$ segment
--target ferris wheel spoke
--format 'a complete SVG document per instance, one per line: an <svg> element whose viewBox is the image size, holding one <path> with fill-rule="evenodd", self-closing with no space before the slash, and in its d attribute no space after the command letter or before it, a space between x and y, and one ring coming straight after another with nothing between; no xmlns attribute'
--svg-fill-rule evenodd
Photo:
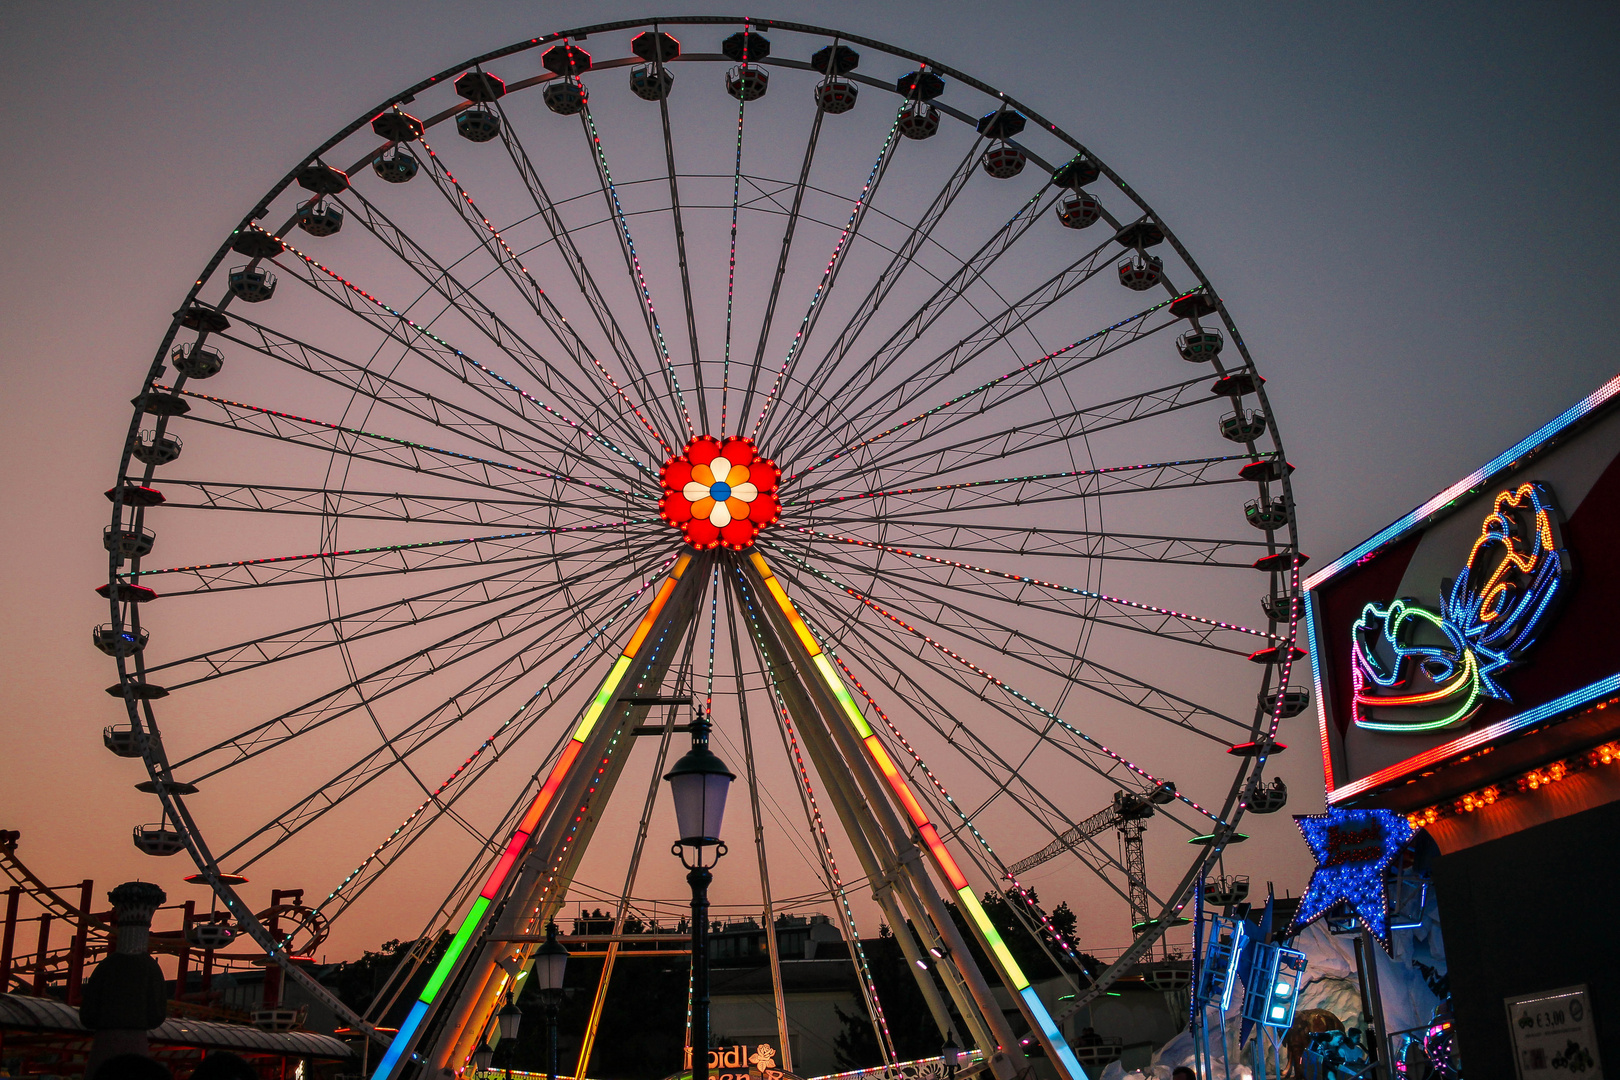
<svg viewBox="0 0 1620 1080"><path fill-rule="evenodd" d="M882 423L936 391L944 383L997 344L1005 344L1018 356L1011 338L1110 264L1103 254L1113 242L1110 238L996 313L985 317L976 328L909 375L907 379L868 404L856 415L840 412L842 430L856 432ZM989 385L995 385L1066 353L1067 349L1023 366ZM796 446L782 453L790 461L816 448L813 443L802 448ZM826 416L830 402L805 411L819 419ZM806 427L812 440L819 434L818 425L807 418Z"/></svg>
<svg viewBox="0 0 1620 1080"><path fill-rule="evenodd" d="M523 562L535 563L595 555L623 549L624 536L612 536L605 541L589 534L657 522L657 517L587 525L321 552L129 572L119 577L141 582L192 579L192 588L163 588L163 598L318 582L332 583L371 577ZM590 543L558 548L556 540L586 540ZM552 550L534 551L535 542L552 541Z"/></svg>
<svg viewBox="0 0 1620 1080"><path fill-rule="evenodd" d="M884 430L874 438L881 439L901 427L908 428L907 434L916 442L953 427L969 417L980 416L1008 402L1066 378L1078 370L1176 324L1174 316L1148 321L1178 298L1171 298L1062 348L1025 363L1004 374L931 407L896 426ZM937 385L937 380L916 393L907 389L903 400L895 408L872 421L872 427L891 421L903 409L913 408L925 392Z"/></svg>
<svg viewBox="0 0 1620 1080"><path fill-rule="evenodd" d="M787 426L777 441L777 445L792 446L805 429L810 404L821 392L825 383L844 361L857 340L924 245L931 240L933 232L977 168L983 136L974 139L967 153L910 231L835 340L802 383L800 391L789 404ZM774 418L766 430L771 431L780 426Z"/></svg>
<svg viewBox="0 0 1620 1080"><path fill-rule="evenodd" d="M658 453L646 439L648 435L660 446L665 446L657 431L584 343L546 293L538 292L543 302L535 304L537 314L573 362L591 382L605 382L614 392L614 396L637 420L631 424L622 413L609 413L603 400L591 396L548 363L542 354L464 283L383 212L358 192L351 192L358 211L353 216L444 299L543 388L554 396L553 378L567 385L574 402L572 406L588 417L594 414L633 440L642 453L655 457Z"/></svg>
<svg viewBox="0 0 1620 1080"><path fill-rule="evenodd" d="M919 574L891 566L881 570L875 565L816 552L818 560L828 566L871 577L875 583L870 593L863 593L857 598L878 604L884 613L896 613L908 622L924 623L1001 652L1058 678L1071 679L1070 671L1055 664L1051 658L1066 654L1063 648L964 604L952 596L999 600L1016 606L1076 619L1095 627L1110 627L1245 658L1255 649L1232 647L1218 642L1217 635L1227 634L1226 627L1191 620L1176 613L1161 616L1081 595L1066 603L1058 597L1046 594L1039 599L1010 599L1003 593L986 588L988 581L971 586L948 577L949 566L939 567L936 575ZM1229 633L1251 635L1271 641L1270 635L1238 627ZM1247 731L1248 725L1216 713L1209 714ZM807 571L819 573L806 561ZM1187 702L1182 705L1206 712Z"/></svg>
<svg viewBox="0 0 1620 1080"><path fill-rule="evenodd" d="M1266 632L1085 589L926 554L858 538L812 532L813 538L897 556L919 565L899 572L892 566L882 572L885 583L907 582L906 590L918 597L953 595L958 592L1009 604L1142 632L1168 640L1194 643L1245 657L1254 650L1255 641L1240 647L1214 645L1217 636L1240 635L1272 643L1284 640ZM877 563L864 564L852 559L832 560L857 571L879 573Z"/></svg>
<svg viewBox="0 0 1620 1080"><path fill-rule="evenodd" d="M912 377L871 403L862 416L845 424L846 430L853 430L857 421L874 428L923 400L948 380L997 344L1005 344L1018 356L1010 341L1013 335L1110 264L1103 256L1107 243L1084 256L1023 297L983 321L980 326L918 370ZM1046 365L1084 344L1097 340L1097 346L1083 357L1082 364L1107 354L1144 333L1139 327L1122 342L1111 341L1108 336L1146 316L1156 307L1056 352L1045 355L961 396L951 398L948 407L955 407L961 401L1009 388L1009 382L1039 384L1067 374L1080 365L1072 363ZM986 412L995 402L979 402L978 409ZM1041 368L1033 378L1027 372Z"/></svg>
<svg viewBox="0 0 1620 1080"><path fill-rule="evenodd" d="M985 274L1042 216L1050 200L1043 202L1052 185L1048 183L1027 200L1012 217L1005 223L868 358L862 362L826 400L840 402L840 408L853 413L866 388L877 385L901 358L968 289L983 278Z"/></svg>
<svg viewBox="0 0 1620 1080"><path fill-rule="evenodd" d="M825 114L818 102L802 158L799 174L780 245L778 259L764 309L747 385L738 413L738 434L751 411L753 399L758 390L758 380L764 366L764 358L796 231L801 215L810 172L818 144Z"/></svg>
<svg viewBox="0 0 1620 1080"><path fill-rule="evenodd" d="M742 158L747 94L738 94L737 128L734 154L725 317L722 356L722 374L718 428L723 438L728 430L731 363L735 309L735 297L738 225L743 173ZM746 60L746 47L743 53Z"/></svg>
<svg viewBox="0 0 1620 1080"><path fill-rule="evenodd" d="M964 469L1088 437L1106 431L1158 418L1181 410L1222 400L1213 396L1205 378L1196 378L1118 398L1104 403L1056 413L1046 419L1006 426L985 434L969 436L944 446L919 448L920 438L894 444L877 454L863 468L885 470L885 474L904 481L908 486L959 474ZM850 456L851 465L797 489L807 494L822 490L844 478L854 466ZM949 426L965 422L965 416ZM837 455L825 461L841 460Z"/></svg>
<svg viewBox="0 0 1620 1080"><path fill-rule="evenodd" d="M449 496L327 488L315 488L164 478L165 510L188 509L311 516L352 520L375 520L410 525L463 525L520 529L552 526L547 511L578 509L568 501L536 498L505 499L479 496Z"/></svg>
<svg viewBox="0 0 1620 1080"><path fill-rule="evenodd" d="M867 523L884 525L886 538L917 547L962 555L979 554L1151 562L1252 570L1252 561L1269 550L1266 541L1122 533L1109 531L1001 525L921 514L914 520L875 516L838 519L840 524ZM789 523L786 527L815 539L814 530Z"/></svg>
<svg viewBox="0 0 1620 1080"><path fill-rule="evenodd" d="M564 425L571 433L578 430L606 449L636 466L637 461L605 437L538 398L425 327L291 245L284 245L287 252L297 257L292 276L315 292L336 304L406 350L538 426ZM476 373L476 383L469 376L469 368ZM276 260L275 265L287 270L286 264Z"/></svg>
<svg viewBox="0 0 1620 1080"><path fill-rule="evenodd" d="M946 742L961 753L964 740L980 749L988 761L1003 762L1001 757L962 721L961 706L951 706L899 661L903 657L919 662L931 676L940 677L973 700L1019 726L1044 745L1048 745L1111 784L1124 789L1121 770L1131 777L1158 781L1140 765L1130 761L1072 728L1051 712L989 675L952 662L949 656L896 624L853 621L834 601L843 597L807 587L803 593L844 630L823 629L840 646L846 637L866 647L859 653L869 672L890 672L884 686L910 686L918 701L930 703L925 708L913 703L914 708ZM1054 737L1054 729L1081 736L1079 744ZM1009 700L1004 702L987 693L987 682L1005 692ZM1183 800L1207 818L1213 815L1189 800Z"/></svg>
<svg viewBox="0 0 1620 1080"><path fill-rule="evenodd" d="M796 362L810 338L835 284L850 242L858 235L867 211L886 172L897 144L896 138L904 108L903 104L896 113L874 164L841 232L775 379L765 397L750 434L756 441L760 438L761 430L785 380L789 378Z"/></svg>
<svg viewBox="0 0 1620 1080"><path fill-rule="evenodd" d="M537 502L548 502L560 508L578 505L559 497L557 493L570 487L589 489L622 498L650 501L651 496L609 484L433 447L401 437L382 434L290 414L264 407L182 390L177 393L193 401L206 403L206 414L194 408L186 415L191 422L232 430L355 459L509 494L521 492Z"/></svg>
<svg viewBox="0 0 1620 1080"><path fill-rule="evenodd" d="M678 427L678 420L665 409L666 398L654 391L650 375L639 361L612 307L606 300L590 268L574 241L573 232L568 228L504 110L498 100L490 104L501 115L500 137L538 213L600 329L630 382L636 388L649 411L656 405L662 423L672 430ZM642 423L668 453L673 453L648 420L642 417ZM622 396L624 392L606 370L597 362L602 377ZM571 324L567 324L569 333L578 338ZM608 221L614 220L610 206Z"/></svg>
<svg viewBox="0 0 1620 1080"><path fill-rule="evenodd" d="M1064 500L1211 486L1242 482L1241 475L1220 476L1221 466L1252 460L1247 453L1193 459L1125 465L876 490L782 501L784 516L814 520L823 516L837 522L902 520L923 515L930 519L943 512L1004 512L1011 508ZM868 507L882 508L861 514Z"/></svg>
<svg viewBox="0 0 1620 1080"><path fill-rule="evenodd" d="M603 467L604 463L583 453L578 444L558 441L550 430L527 431L455 404L394 377L386 375L238 316L237 323L255 332L257 342L226 330L220 337L345 388L420 421L424 421L483 446L540 468L544 464L535 457L536 450L553 452L628 485L638 476L651 470L645 463L626 458L636 469L631 475Z"/></svg>
<svg viewBox="0 0 1620 1080"><path fill-rule="evenodd" d="M171 765L175 770L227 752L231 758L209 769L208 777L278 747L388 696L505 643L507 639L538 627L563 628L581 617L580 604L607 598L636 577L641 560L660 557L666 542L650 555L640 548L577 574L545 593L524 599L495 614L370 671L268 719L259 722ZM610 579L582 599L575 593L601 576ZM516 658L509 658L497 670L510 666ZM533 609L549 603L537 615Z"/></svg>
<svg viewBox="0 0 1620 1080"><path fill-rule="evenodd" d="M976 386L897 423L889 423L900 414L898 407L868 421L866 430L889 424L866 438L847 444L793 475L800 478L834 461L850 462L852 455L862 450L861 461L881 464L892 449L870 453L869 447L898 434L903 438L888 446L915 446L986 414L1100 359L1119 351L1175 323L1169 316L1153 324L1146 320L1171 301L1167 301L1084 337L1063 348L1026 363L1001 376ZM1189 380L1192 385L1202 383L1202 377Z"/></svg>
<svg viewBox="0 0 1620 1080"><path fill-rule="evenodd" d="M430 622L457 613L503 603L512 597L561 588L556 582L534 583L537 567L533 562L503 568L473 580L443 587L347 613L338 618L326 617L176 660L146 666L147 676L170 671L164 685L172 692L200 682L215 680L244 671Z"/></svg>
<svg viewBox="0 0 1620 1080"><path fill-rule="evenodd" d="M1076 657L1072 671L1058 666L1052 658L1066 655L1066 650L957 604L909 587L896 586L898 590L918 595L923 602L942 611L940 616L929 617L907 609L887 598L881 601L839 580L803 559L789 556L801 572L843 592L866 609L922 640L928 647L1018 697L1025 695L923 630L921 624L929 624L964 638L1076 687L1106 696L1204 739L1231 745L1201 725L1225 724L1246 733L1251 725L1205 706L1142 681L1085 656ZM1027 703L1045 712L1063 728L1112 754L1089 736L1029 699ZM888 584L893 578L886 574L878 579Z"/></svg>
<svg viewBox="0 0 1620 1080"><path fill-rule="evenodd" d="M660 94L658 99L670 197L671 212L688 334L699 427L708 430L708 413L703 382L701 356L686 245L686 240L668 105L668 94ZM653 50L654 78L661 82L666 75L662 48Z"/></svg>
<svg viewBox="0 0 1620 1080"><path fill-rule="evenodd" d="M650 575L639 589L610 612L551 676L536 690L435 789L378 846L335 887L316 909L321 910L342 897L333 919L354 902L443 816L445 809L466 794L501 757L501 751L489 754L503 734L508 750L547 716L550 709L571 697L580 680L591 673L588 666L570 672L570 668L609 632L617 621L635 605L662 573ZM549 752L540 761L524 789L519 791L501 824L490 833L494 836L506 835L509 823L528 801L528 789L539 785L541 776L550 769L568 732L565 727Z"/></svg>
<svg viewBox="0 0 1620 1080"><path fill-rule="evenodd" d="M587 100L580 112L581 124L598 177L603 197L617 224L616 233L632 283L636 290L651 343L662 362L662 369L669 392L678 407L679 417L689 438L697 433L682 391L677 371L669 352L629 225L612 178L604 147Z"/></svg>
<svg viewBox="0 0 1620 1080"><path fill-rule="evenodd" d="M384 745L372 748L275 815L220 856L237 860L238 872L260 860L395 768L404 768L408 759L476 713L486 702L563 653L579 639L578 634L550 644L542 654L530 655L540 641L536 638L511 662L515 669L483 684L469 685L390 736ZM473 755L436 789L425 789L426 802L438 807L434 817L447 814L459 820L451 809L455 798L444 799L445 794L501 735L526 716L529 721L505 741L508 751L546 712L537 702L554 702L591 673L589 663L580 670L570 670L592 642L600 643L600 627L562 665L554 676L476 748ZM487 842L486 837L467 826L476 836ZM463 784L454 795L467 789ZM562 686L552 685L561 678Z"/></svg>

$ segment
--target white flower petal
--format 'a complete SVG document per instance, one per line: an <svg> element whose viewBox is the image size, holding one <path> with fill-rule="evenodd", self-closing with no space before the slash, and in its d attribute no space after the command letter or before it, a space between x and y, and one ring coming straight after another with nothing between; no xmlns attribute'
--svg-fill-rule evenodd
<svg viewBox="0 0 1620 1080"><path fill-rule="evenodd" d="M734 464L722 456L718 456L708 463L715 482L725 482Z"/></svg>
<svg viewBox="0 0 1620 1080"><path fill-rule="evenodd" d="M745 482L731 488L731 497L750 504L758 497L758 488L751 482Z"/></svg>
<svg viewBox="0 0 1620 1080"><path fill-rule="evenodd" d="M723 528L731 522L732 518L730 511L724 501L717 501L709 517L710 522L718 528Z"/></svg>
<svg viewBox="0 0 1620 1080"><path fill-rule="evenodd" d="M686 484L682 491L682 495L690 502L695 503L701 499L709 496L710 488L706 485L693 481Z"/></svg>

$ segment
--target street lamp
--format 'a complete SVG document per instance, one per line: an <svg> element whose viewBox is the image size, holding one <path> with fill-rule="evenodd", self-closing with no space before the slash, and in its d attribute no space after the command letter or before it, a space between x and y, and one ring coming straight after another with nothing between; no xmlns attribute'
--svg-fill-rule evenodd
<svg viewBox="0 0 1620 1080"><path fill-rule="evenodd" d="M962 1056L962 1049L956 1043L953 1037L949 1035L941 1051L941 1056L947 1072L947 1080L955 1080L956 1073Z"/></svg>
<svg viewBox="0 0 1620 1080"><path fill-rule="evenodd" d="M489 1071L494 1057L494 1049L487 1040L474 1051L472 1056L475 1075L479 1075Z"/></svg>
<svg viewBox="0 0 1620 1080"><path fill-rule="evenodd" d="M570 953L558 940L556 922L548 923L546 942L537 950L534 960L534 972L537 979L548 1023L548 1075L551 1080L556 1080L558 1065L557 1017L566 966Z"/></svg>
<svg viewBox="0 0 1620 1080"><path fill-rule="evenodd" d="M516 1041L522 1017L522 1011L514 1002L509 992L504 1006L497 1014L498 1029L500 1034L501 1043L508 1046L506 1068L506 1080L511 1079L511 1060L516 1051Z"/></svg>
<svg viewBox="0 0 1620 1080"><path fill-rule="evenodd" d="M680 839L671 847L688 871L687 879L692 889L691 912L692 998L692 1080L708 1080L710 1023L707 890L712 878L710 870L726 852L726 846L719 838L727 794L735 775L708 749L709 724L701 717L692 727L692 747L666 775L674 802ZM706 850L714 854L706 860Z"/></svg>

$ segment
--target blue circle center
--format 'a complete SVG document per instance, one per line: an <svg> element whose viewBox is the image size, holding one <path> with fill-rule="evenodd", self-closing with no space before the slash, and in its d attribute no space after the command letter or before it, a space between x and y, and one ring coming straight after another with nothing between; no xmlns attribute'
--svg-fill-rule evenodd
<svg viewBox="0 0 1620 1080"><path fill-rule="evenodd" d="M731 486L727 483L723 482L715 482L710 489L710 496L718 502L724 501L730 497L732 492Z"/></svg>

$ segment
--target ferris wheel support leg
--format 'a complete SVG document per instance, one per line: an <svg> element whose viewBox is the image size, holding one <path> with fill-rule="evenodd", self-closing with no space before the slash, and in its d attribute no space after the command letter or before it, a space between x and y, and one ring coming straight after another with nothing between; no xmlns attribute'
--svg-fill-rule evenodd
<svg viewBox="0 0 1620 1080"><path fill-rule="evenodd" d="M1006 1053L1020 1072L1028 1068L1017 1043L994 1001L922 863L921 853L910 831L901 826L895 803L904 809L940 874L955 892L960 908L1062 1080L1086 1080L1087 1075L1030 982L1006 946L906 780L864 718L838 674L762 556L751 551L744 570L754 587L771 598L771 620L782 627L779 636L800 670L803 682L821 706L826 722L878 820L893 838L903 867L933 917L977 999L983 992L991 1007L980 1004Z"/></svg>
<svg viewBox="0 0 1620 1080"><path fill-rule="evenodd" d="M775 687L797 727L805 749L825 787L824 794L844 828L848 839L880 905L889 897L894 857L882 835L874 835L869 816L860 813L861 797L850 789L847 769L835 751L829 754L819 715L768 624L754 620L760 654L775 683ZM872 1021L880 1048L885 1042L882 1032L877 1030L879 1019L874 1011ZM743 607L749 607L748 597L741 596ZM964 1015L973 1015L973 1008L970 1003ZM888 907L884 907L886 917L894 918ZM856 956L851 941L851 957Z"/></svg>
<svg viewBox="0 0 1620 1080"><path fill-rule="evenodd" d="M893 895L893 889L886 889L877 898L889 920L906 961L914 973L920 976L917 981L942 1039L959 1041L963 1036L955 1031L943 998L924 966L926 959L908 922L913 926L923 926L927 923L914 919L907 919ZM961 984L948 979L946 984L954 990Z"/></svg>
<svg viewBox="0 0 1620 1080"><path fill-rule="evenodd" d="M608 755L621 726L617 703L642 681L663 650L656 648L677 617L683 623L690 618L690 597L702 575L684 575L694 557L685 554L675 561L648 609L575 726L573 735L526 811L486 883L379 1064L372 1080L389 1080L429 1027L433 1013L453 999L454 1007L431 1044L434 1051L423 1055L429 1077L436 1078L450 1060L448 1046L461 1040L469 1028L478 1037L488 1017L479 1012L532 958L532 947L521 950L509 975L496 961L496 942L483 941L475 951L478 961L470 966L467 945L486 928L488 913L501 899L512 895L514 882L531 875L532 852L570 818L559 806L578 807L581 796L597 780L595 771L579 762L599 762ZM530 856L520 871L518 861L526 855ZM620 723L598 723L605 717ZM509 899L505 908L517 914Z"/></svg>
<svg viewBox="0 0 1620 1080"><path fill-rule="evenodd" d="M1006 1078L1028 1070L1016 1038L924 866L917 843L901 823L884 786L841 716L842 708L828 675L815 660L827 661L764 560L755 553L742 562L745 575L768 616L762 628L776 650L787 657L799 671L798 683L816 707L805 727L818 737L806 736L806 745L818 759L817 768L830 783L849 784L850 815L858 829L868 824L879 842L878 850L894 852L884 870L886 879L910 886L903 893L917 898L946 946L975 1008L963 1010L964 1016L980 1015L988 1028L988 1040L981 1043L996 1073ZM1017 984L1004 976L1009 988Z"/></svg>
<svg viewBox="0 0 1620 1080"><path fill-rule="evenodd" d="M833 743L822 714L797 676L778 635L769 623L756 623L763 657L768 667L779 675L778 686L799 727L808 753L826 785L828 797L873 888L873 895L905 948L907 922L918 928L934 925L934 916L927 912L903 871L888 837L865 807L869 804L851 778L851 766ZM953 964L941 969L946 985L975 1045L991 1055L1002 1041L991 1032L976 997ZM922 954L906 953L912 972L943 1036L951 1030L949 1015L929 974L915 964Z"/></svg>

